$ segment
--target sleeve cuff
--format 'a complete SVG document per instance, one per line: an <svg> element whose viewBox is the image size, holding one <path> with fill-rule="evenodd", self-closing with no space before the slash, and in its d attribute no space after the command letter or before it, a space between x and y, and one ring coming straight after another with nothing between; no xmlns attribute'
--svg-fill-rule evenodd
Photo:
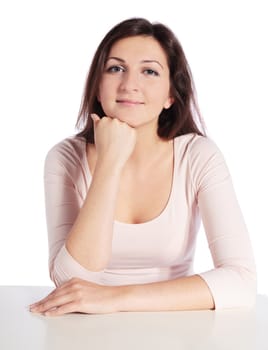
<svg viewBox="0 0 268 350"><path fill-rule="evenodd" d="M214 300L215 309L222 309L242 307L254 307L256 300L256 283L255 274L253 277L253 273L244 271L239 272L239 271L229 268L218 268L213 270L212 270L198 274L207 284L210 290Z"/></svg>

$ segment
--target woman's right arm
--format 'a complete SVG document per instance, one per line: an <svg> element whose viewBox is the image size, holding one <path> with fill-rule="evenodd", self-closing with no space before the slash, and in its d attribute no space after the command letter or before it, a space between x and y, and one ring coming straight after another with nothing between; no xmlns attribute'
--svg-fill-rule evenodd
<svg viewBox="0 0 268 350"><path fill-rule="evenodd" d="M77 262L90 271L102 271L106 266L110 257L112 245L112 234L115 208L120 180L121 169L110 162L109 159L103 159L97 162L91 184L84 203L72 228L67 237L65 245L67 250Z"/></svg>
<svg viewBox="0 0 268 350"><path fill-rule="evenodd" d="M126 162L133 150L136 142L136 137L135 130L119 120L105 117L101 119L94 117L95 139L95 143L97 155L97 159L91 183L84 202L75 219L71 228L68 233L65 241L65 245L59 254L63 260L66 259L66 254L71 256L75 264L80 265L82 269L94 275L106 268L111 254L113 225L118 192L122 170ZM66 196L62 196L62 203L57 203L57 206L65 206ZM55 284L61 284L65 279L54 278ZM53 262L57 265L57 256ZM65 224L58 221L57 225ZM68 276L71 277L84 277L83 276ZM62 213L62 217L65 218L65 213ZM73 190L69 187L68 192ZM50 203L46 205L54 205Z"/></svg>

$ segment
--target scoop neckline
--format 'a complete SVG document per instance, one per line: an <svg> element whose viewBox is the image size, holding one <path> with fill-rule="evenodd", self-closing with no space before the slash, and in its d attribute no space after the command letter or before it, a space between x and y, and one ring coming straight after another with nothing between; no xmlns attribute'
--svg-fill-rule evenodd
<svg viewBox="0 0 268 350"><path fill-rule="evenodd" d="M177 163L177 159L176 148L177 138L173 138L173 161L172 178L172 182L170 191L169 196L166 203L164 207L158 215L151 219L144 222L138 223L130 223L119 221L115 219L114 220L114 224L116 225L128 227L140 227L146 225L152 224L153 223L157 223L165 214L171 204L172 199L174 191L175 179L175 171ZM87 176L89 183L92 178L92 175L89 166L87 158L87 142L84 142L84 159Z"/></svg>

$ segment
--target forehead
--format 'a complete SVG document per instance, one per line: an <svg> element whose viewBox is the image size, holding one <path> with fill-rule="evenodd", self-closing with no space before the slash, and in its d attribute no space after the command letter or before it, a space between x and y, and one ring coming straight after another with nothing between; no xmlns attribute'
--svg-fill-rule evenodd
<svg viewBox="0 0 268 350"><path fill-rule="evenodd" d="M109 53L108 57L111 56L119 57L126 60L128 59L148 60L146 59L155 60L159 60L163 64L167 65L167 59L166 54L164 50L158 42L157 40L152 37L148 36L133 36L135 37L130 37L119 40L113 44Z"/></svg>

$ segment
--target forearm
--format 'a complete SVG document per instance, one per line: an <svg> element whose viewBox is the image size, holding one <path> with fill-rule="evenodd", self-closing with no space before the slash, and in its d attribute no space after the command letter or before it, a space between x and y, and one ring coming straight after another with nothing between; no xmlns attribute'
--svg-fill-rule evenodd
<svg viewBox="0 0 268 350"><path fill-rule="evenodd" d="M112 236L115 208L121 172L119 167L114 166L108 162L103 161L96 164L93 178L84 203L74 224L66 240L66 247L70 254L83 266L87 269L93 271L98 271L103 269L106 265L110 257L112 244Z"/></svg>
<svg viewBox="0 0 268 350"><path fill-rule="evenodd" d="M121 296L119 306L119 311L164 311L187 310L214 309L214 302L210 291L204 280L198 275L191 276L167 281L146 284L125 286L119 287Z"/></svg>

